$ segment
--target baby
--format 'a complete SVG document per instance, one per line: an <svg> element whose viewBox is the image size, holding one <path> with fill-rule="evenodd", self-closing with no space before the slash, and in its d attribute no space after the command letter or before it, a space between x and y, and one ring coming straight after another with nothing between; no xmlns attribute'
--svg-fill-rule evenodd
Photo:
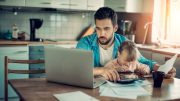
<svg viewBox="0 0 180 101"><path fill-rule="evenodd" d="M118 49L118 57L115 59L109 62L104 66L107 67L114 68L119 72L137 72L138 74L145 75L150 73L150 68L146 65L138 62L137 47L134 45L136 44L130 41L126 41L124 42L123 42L121 46Z"/></svg>

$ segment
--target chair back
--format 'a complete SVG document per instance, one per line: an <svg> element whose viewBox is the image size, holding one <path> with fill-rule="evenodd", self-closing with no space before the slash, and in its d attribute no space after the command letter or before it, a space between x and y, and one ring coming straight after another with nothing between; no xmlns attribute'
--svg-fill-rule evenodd
<svg viewBox="0 0 180 101"><path fill-rule="evenodd" d="M11 59L7 57L9 56L5 56L4 59L4 100L7 101L8 101L8 75L9 73L22 74L38 74L45 73L45 69L37 70L24 70L22 69L23 70L18 70L10 69L8 68L8 64L12 63L23 64L37 64L44 63L44 60L23 60Z"/></svg>

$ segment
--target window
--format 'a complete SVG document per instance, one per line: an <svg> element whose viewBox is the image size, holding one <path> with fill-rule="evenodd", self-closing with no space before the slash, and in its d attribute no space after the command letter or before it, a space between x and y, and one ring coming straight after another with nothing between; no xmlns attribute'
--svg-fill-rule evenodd
<svg viewBox="0 0 180 101"><path fill-rule="evenodd" d="M158 42L172 44L180 44L180 0L154 0L154 7L153 18L152 35L152 42Z"/></svg>

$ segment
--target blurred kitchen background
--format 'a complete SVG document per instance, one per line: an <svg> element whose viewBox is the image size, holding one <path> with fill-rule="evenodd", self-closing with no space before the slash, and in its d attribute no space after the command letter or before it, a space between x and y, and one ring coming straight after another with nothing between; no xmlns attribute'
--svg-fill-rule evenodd
<svg viewBox="0 0 180 101"><path fill-rule="evenodd" d="M180 33L180 20L178 20L180 17L180 0L0 0L0 101L4 101L4 57L7 56L13 59L40 60L44 60L44 46L48 45L59 46L67 48L75 48L78 40L82 37L93 33L95 25L94 24L94 14L97 9L101 7L106 6L113 8L117 12L118 16L118 27L117 33L124 35L130 39L130 40L135 41L140 52L143 56L149 59L152 59L159 63L160 65L163 64L175 54L179 54L174 66L176 69L176 78L180 78ZM32 75L34 74L24 75L10 74L8 79L30 78L39 77L43 77L46 75ZM22 67L27 70L36 69L45 69L44 64L31 64L29 65L23 65ZM9 84L9 101L19 101L19 97ZM12 64L14 65L9 66L10 68L21 69L19 65Z"/></svg>
<svg viewBox="0 0 180 101"><path fill-rule="evenodd" d="M112 7L118 14L118 22L119 26L118 33L123 34L123 21L128 21L132 22L129 34L133 34L135 39L135 43L142 43L145 31L144 27L145 23L153 21L152 20L153 4L153 0L133 0L135 1L127 0L86 0L79 0L75 2L77 0L71 0L71 3L76 3L81 6L79 6L72 8L71 6L67 7L58 7L57 5L53 6L49 4L55 3L53 4L60 4L60 1L52 0L39 1L33 0L16 0L18 1L12 0L2 0L0 3L0 31L1 39L12 39L2 35L9 33L13 33L13 25L16 25L17 29L18 29L19 33L24 33L30 35L30 23L29 19L43 19L43 25L38 29L35 30L36 38L58 41L63 41L61 40L70 41L75 41L79 39L83 35L88 33L87 31L91 30L90 32L94 31L93 26L94 28L94 21L93 17L96 10L100 7L105 6ZM150 41L150 37L148 36L146 42ZM65 3L69 0L61 0ZM85 3L83 4L88 6L82 6L82 3Z"/></svg>

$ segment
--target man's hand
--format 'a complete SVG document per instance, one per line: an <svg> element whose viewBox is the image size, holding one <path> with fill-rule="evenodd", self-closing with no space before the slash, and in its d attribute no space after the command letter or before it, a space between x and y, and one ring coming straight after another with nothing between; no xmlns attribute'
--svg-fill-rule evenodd
<svg viewBox="0 0 180 101"><path fill-rule="evenodd" d="M116 69L108 67L101 67L99 68L94 68L94 75L101 75L106 79L110 81L112 81L116 82L117 80L121 80L120 79L118 72L117 73Z"/></svg>
<svg viewBox="0 0 180 101"><path fill-rule="evenodd" d="M176 76L176 69L173 67L165 76L165 78L172 78ZM156 71L158 70L159 66L160 65L156 64L155 63L154 68L153 70Z"/></svg>

